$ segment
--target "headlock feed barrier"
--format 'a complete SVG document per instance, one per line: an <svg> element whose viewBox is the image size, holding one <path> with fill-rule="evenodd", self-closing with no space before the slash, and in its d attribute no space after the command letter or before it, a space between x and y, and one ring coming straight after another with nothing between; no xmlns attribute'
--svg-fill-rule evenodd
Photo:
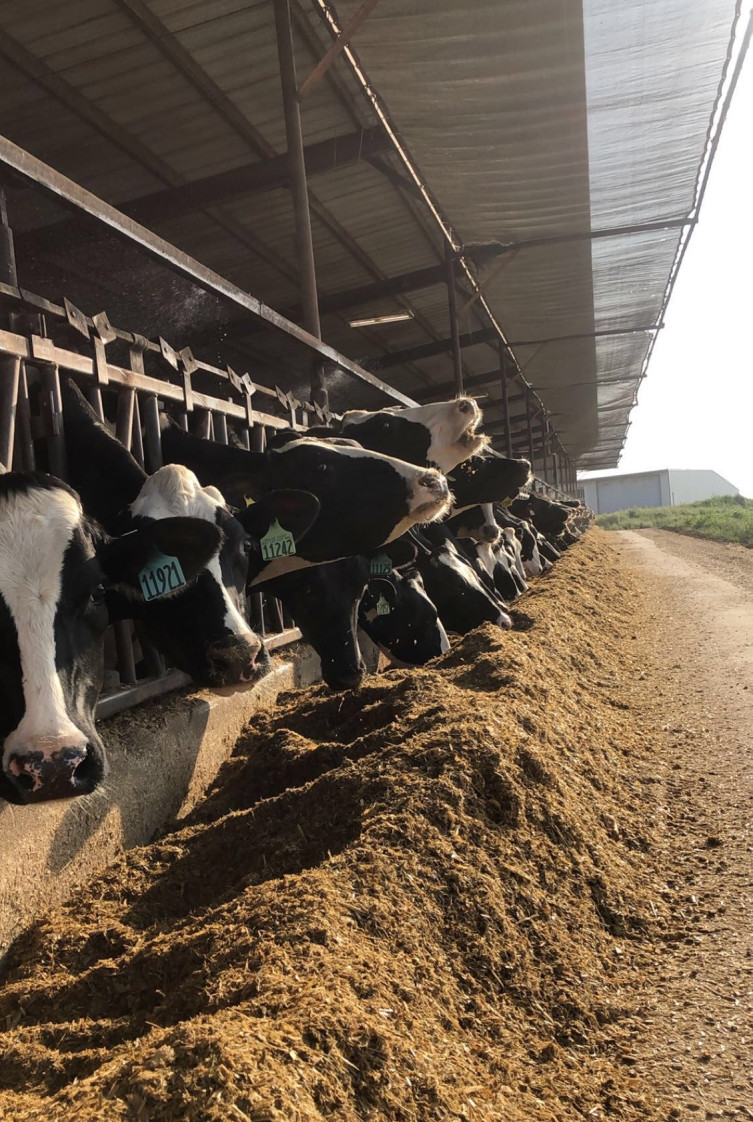
<svg viewBox="0 0 753 1122"><path fill-rule="evenodd" d="M178 348L160 336L156 341L113 325L105 311L89 316L65 298L61 304L18 287L12 237L0 190L0 461L8 470L45 471L67 480L65 421L60 382L61 374L73 376L100 419L108 423L121 443L149 474L162 467L160 412L168 412L185 431L226 445L230 440L252 451L265 450L268 429L301 428L338 419L327 407L296 397L293 393L259 384L249 376L199 360L188 347ZM97 708L98 717L106 716L190 682L188 674L166 665L164 657L140 636L132 620L113 623L105 686ZM250 594L251 624L261 634L269 651L300 640L302 635L276 598L259 591ZM565 494L547 482L537 479L535 489L553 496Z"/></svg>

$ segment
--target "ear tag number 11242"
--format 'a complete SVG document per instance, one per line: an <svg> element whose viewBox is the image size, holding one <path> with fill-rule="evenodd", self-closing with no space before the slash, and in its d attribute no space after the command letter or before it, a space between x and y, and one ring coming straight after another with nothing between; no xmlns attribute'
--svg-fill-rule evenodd
<svg viewBox="0 0 753 1122"><path fill-rule="evenodd" d="M278 558L291 556L296 554L296 546L293 534L282 527L276 518L267 532L260 540L261 551L263 560L270 561Z"/></svg>
<svg viewBox="0 0 753 1122"><path fill-rule="evenodd" d="M188 584L178 557L166 555L158 551L154 551L146 565L139 572L139 582L146 602L166 595Z"/></svg>

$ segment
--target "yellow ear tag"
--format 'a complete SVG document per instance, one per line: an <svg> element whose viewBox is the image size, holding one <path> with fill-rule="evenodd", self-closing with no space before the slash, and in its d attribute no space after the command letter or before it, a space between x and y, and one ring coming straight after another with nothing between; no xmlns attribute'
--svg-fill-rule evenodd
<svg viewBox="0 0 753 1122"><path fill-rule="evenodd" d="M254 499L248 496L244 495L245 503L247 508L248 506L254 505L255 501Z"/></svg>

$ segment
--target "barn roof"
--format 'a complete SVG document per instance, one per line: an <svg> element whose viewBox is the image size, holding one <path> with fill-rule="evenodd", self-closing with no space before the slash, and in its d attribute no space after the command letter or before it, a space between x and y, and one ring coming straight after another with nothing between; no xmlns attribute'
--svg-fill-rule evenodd
<svg viewBox="0 0 753 1122"><path fill-rule="evenodd" d="M739 8L732 0L627 0L619 5L607 0L379 0L326 74L301 99L324 341L410 399L425 401L451 394L454 383L445 280L447 246L454 256L465 385L488 395L483 403L489 428L502 430L498 343L510 343L520 388L532 386L568 456L583 469L615 466L684 242L696 217L702 183L719 124L720 94ZM262 302L299 322L298 266L284 154L286 146L272 0L84 0L53 6L46 0L5 0L0 13L0 133ZM21 284L54 299L65 295L91 313L102 307L145 336L171 329L206 358L271 371L279 385L295 389L307 375L290 338L231 299L178 275L166 280L161 265L61 210L58 201L25 185L9 192ZM299 85L361 6L361 0L291 0ZM335 408L381 400L373 384L331 377ZM405 322L358 328L350 320L408 311ZM512 394L515 447L526 448L519 395Z"/></svg>

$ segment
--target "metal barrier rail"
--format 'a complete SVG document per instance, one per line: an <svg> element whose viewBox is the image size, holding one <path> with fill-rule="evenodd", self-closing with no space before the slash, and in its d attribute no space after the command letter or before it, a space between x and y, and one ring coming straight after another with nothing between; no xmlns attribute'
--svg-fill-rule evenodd
<svg viewBox="0 0 753 1122"><path fill-rule="evenodd" d="M159 410L169 411L184 429L226 445L233 434L247 449L264 450L267 429L300 428L303 432L312 422L333 420L333 413L281 391L254 383L249 377L196 360L188 349L176 351L163 338L156 342L112 326L104 312L90 318L67 301L57 304L9 284L0 284L0 304L10 308L11 330L0 330L0 460L14 470L33 471L41 467L66 480L65 420L60 387L61 371L73 375L102 421L106 419L102 392L116 394L115 436L150 474L162 465ZM97 706L98 717L108 716L189 683L188 675L166 666L162 656L137 636L131 620L111 625L117 655L115 667L121 686L104 692ZM252 620L269 649L278 649L300 639L302 635L274 597L258 592L251 594ZM74 331L88 344L89 353L62 345L54 336ZM191 379L196 372L219 383L216 394L195 390ZM107 347L116 343L127 348L128 366L108 360ZM138 642L149 673L137 674L135 647ZM270 403L263 411L255 407L251 399L258 394ZM147 372L146 362L158 369Z"/></svg>

